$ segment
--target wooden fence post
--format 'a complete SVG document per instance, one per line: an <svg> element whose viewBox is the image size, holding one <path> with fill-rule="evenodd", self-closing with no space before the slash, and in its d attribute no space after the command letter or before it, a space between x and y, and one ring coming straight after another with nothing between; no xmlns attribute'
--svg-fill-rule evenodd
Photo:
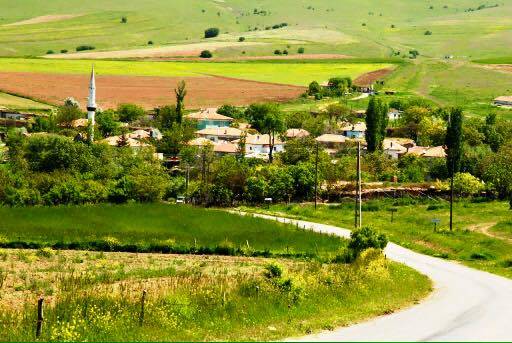
<svg viewBox="0 0 512 343"><path fill-rule="evenodd" d="M42 332L42 327L44 318L43 317L43 305L44 299L45 298L41 297L38 299L37 306L37 317L36 334L36 338L39 338Z"/></svg>
<svg viewBox="0 0 512 343"><path fill-rule="evenodd" d="M145 304L145 300L147 292L145 289L144 289L142 293L141 302L141 307L139 317L139 325L142 326L143 324L144 318Z"/></svg>

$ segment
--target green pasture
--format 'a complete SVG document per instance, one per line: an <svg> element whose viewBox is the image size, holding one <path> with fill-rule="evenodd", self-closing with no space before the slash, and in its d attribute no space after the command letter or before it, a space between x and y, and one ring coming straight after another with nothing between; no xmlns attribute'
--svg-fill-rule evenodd
<svg viewBox="0 0 512 343"><path fill-rule="evenodd" d="M443 200L421 203L406 198L394 200L374 200L363 202L363 224L371 226L387 235L391 241L422 253L442 258L457 260L469 266L512 278L512 243L509 239L512 235L512 228L510 220L512 213L509 208L508 202L499 202L473 203L466 201L456 202L454 208L454 232L448 230L449 220L449 203ZM313 205L273 205L269 211L264 212L330 224L351 229L354 224L354 214L353 201L338 205L322 205L315 211ZM439 219L438 231L434 231L433 219ZM391 223L391 208L398 208ZM485 230L495 234L495 238L485 234ZM252 209L261 213L262 209Z"/></svg>
<svg viewBox="0 0 512 343"><path fill-rule="evenodd" d="M389 63L375 62L363 63L347 61L296 63L242 62L158 62L134 61L121 61L101 60L97 61L81 60L58 60L36 59L4 58L0 60L0 72L26 72L88 74L93 63L98 75L151 76L182 77L189 77L210 75L231 77L241 79L306 86L313 80L324 81L335 76L346 76L354 78L368 72L392 66L394 64Z"/></svg>
<svg viewBox="0 0 512 343"><path fill-rule="evenodd" d="M51 108L49 105L37 102L33 100L13 95L5 93L0 92L0 106L15 110L47 110Z"/></svg>
<svg viewBox="0 0 512 343"><path fill-rule="evenodd" d="M183 247L187 251L193 248L207 247L213 249L220 246L227 248L240 248L262 252L267 251L280 254L293 253L321 254L330 252L334 253L344 246L343 241L337 237L323 235L299 229L293 226L251 217L245 217L216 210L208 210L186 206L159 204L130 204L126 205L109 205L52 207L0 208L0 240L4 245L15 246L14 242L19 242L24 246L31 241L39 246L65 244L62 246L82 248L90 244L97 246L123 246L122 250L156 250L147 246L153 244L174 247Z"/></svg>

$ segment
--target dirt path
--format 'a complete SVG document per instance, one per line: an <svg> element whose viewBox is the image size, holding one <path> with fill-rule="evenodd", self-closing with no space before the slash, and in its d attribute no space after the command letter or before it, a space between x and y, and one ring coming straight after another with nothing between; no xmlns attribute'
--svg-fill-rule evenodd
<svg viewBox="0 0 512 343"><path fill-rule="evenodd" d="M479 232L489 237L497 239L503 240L509 243L512 243L512 239L511 238L503 237L503 236L491 231L490 229L498 223L494 222L491 222L493 223L486 223L476 224L468 227L468 230Z"/></svg>

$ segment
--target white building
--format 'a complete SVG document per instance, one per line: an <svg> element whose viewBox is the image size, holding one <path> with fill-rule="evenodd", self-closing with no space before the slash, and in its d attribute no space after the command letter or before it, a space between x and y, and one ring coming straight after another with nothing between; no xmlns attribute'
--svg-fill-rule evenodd
<svg viewBox="0 0 512 343"><path fill-rule="evenodd" d="M392 159L397 159L401 156L407 153L408 149L396 141L392 139L384 139L383 144L383 150L385 154L389 155Z"/></svg>
<svg viewBox="0 0 512 343"><path fill-rule="evenodd" d="M232 141L240 138L243 132L243 131L237 128L229 127L212 127L208 128L196 131L196 136L208 139L216 143L220 141Z"/></svg>
<svg viewBox="0 0 512 343"><path fill-rule="evenodd" d="M247 135L245 143L246 147L246 153L247 155L256 157L260 154L262 158L267 158L270 151L270 136L267 134L256 134L254 135ZM281 141L277 136L274 141L273 152L274 153L284 152L285 143Z"/></svg>

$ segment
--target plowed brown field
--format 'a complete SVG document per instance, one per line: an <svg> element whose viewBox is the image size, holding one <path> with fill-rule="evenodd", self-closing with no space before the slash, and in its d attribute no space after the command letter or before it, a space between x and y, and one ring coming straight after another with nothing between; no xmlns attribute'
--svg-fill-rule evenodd
<svg viewBox="0 0 512 343"><path fill-rule="evenodd" d="M189 77L180 78L176 77L118 76L100 76L96 76L97 101L100 107L104 109L116 107L120 103L136 103L148 109L163 105L174 103L174 90L178 82L183 79L187 84L188 94L186 98L186 106L193 108L212 106L219 106L223 104L244 105L261 101L285 101L296 97L305 91L304 87L285 85L213 76ZM0 90L33 98L54 104L61 104L66 97L73 97L81 102L81 106L85 106L88 93L88 75L35 73L25 72L0 72Z"/></svg>

